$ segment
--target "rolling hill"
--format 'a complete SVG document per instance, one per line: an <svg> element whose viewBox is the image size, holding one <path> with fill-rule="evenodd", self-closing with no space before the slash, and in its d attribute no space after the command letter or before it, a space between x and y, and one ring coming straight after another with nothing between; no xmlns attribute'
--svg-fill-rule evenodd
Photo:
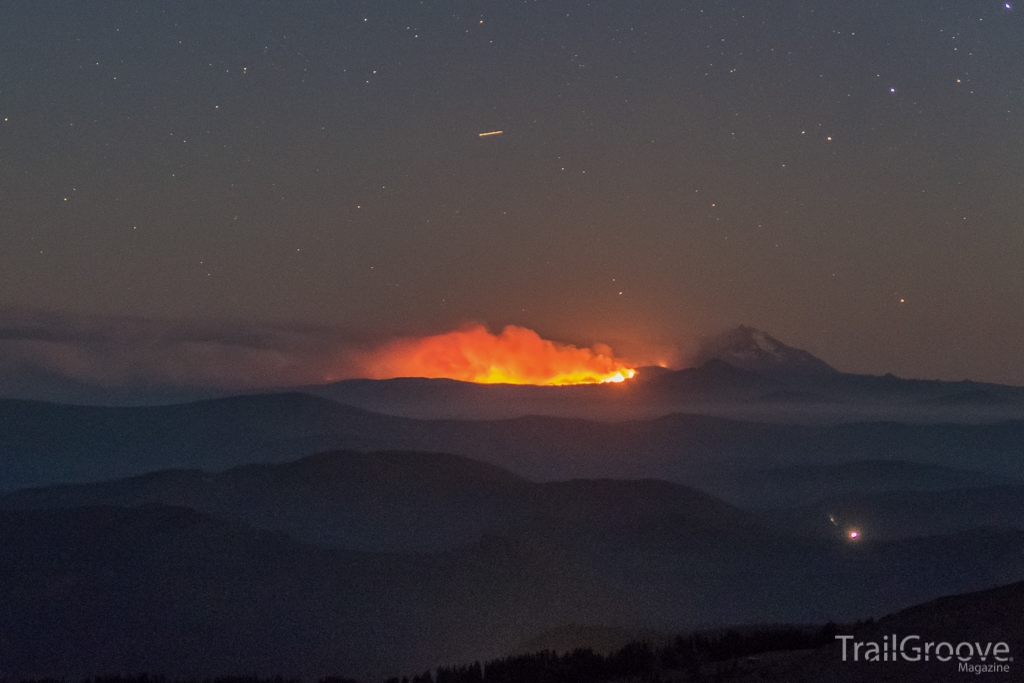
<svg viewBox="0 0 1024 683"><path fill-rule="evenodd" d="M280 394L219 399L165 407L101 408L0 400L0 491L59 483L80 483L126 477L170 468L216 471L244 464L286 461L328 450L407 450L451 453L482 461L534 480L545 481L578 478L657 478L704 488L728 498L744 495L730 483L745 473L794 465L828 465L869 460L894 460L968 470L1003 477L1024 478L1024 421L972 425L946 424L860 423L817 426L745 422L705 416L676 414L645 421L604 422L550 417L529 417L485 421L419 420L371 413L302 394Z"/></svg>
<svg viewBox="0 0 1024 683"><path fill-rule="evenodd" d="M458 456L433 453L399 452L364 453L348 451L317 454L290 463L244 465L217 474L194 470L164 471L117 481L22 490L0 498L0 509L33 509L60 507L166 505L188 507L224 520L265 530L282 531L305 542L367 552L425 552L452 549L480 541L484 536L509 535L535 537L564 532L577 544L591 527L599 537L625 525L647 530L670 527L677 536L696 533L736 534L754 525L738 510L700 491L662 481L579 480L535 484L499 468Z"/></svg>
<svg viewBox="0 0 1024 683"><path fill-rule="evenodd" d="M359 553L301 543L280 532L262 531L176 506L93 507L0 510L0 676L12 679L36 677L72 678L132 671L151 671L174 677L204 677L231 674L319 677L332 674L374 679L442 664L500 656L539 636L570 624L670 632L742 623L819 623L882 614L933 598L1024 579L1024 533L982 531L898 542L849 544L788 539L690 515L624 514L649 496L644 489L593 482L573 490L543 522L521 533L482 537L479 541L441 553ZM611 499L603 517L592 512Z"/></svg>

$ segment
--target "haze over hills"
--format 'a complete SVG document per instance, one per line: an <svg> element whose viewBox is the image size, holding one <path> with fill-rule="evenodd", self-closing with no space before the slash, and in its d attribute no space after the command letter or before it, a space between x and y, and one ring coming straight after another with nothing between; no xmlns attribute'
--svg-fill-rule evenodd
<svg viewBox="0 0 1024 683"><path fill-rule="evenodd" d="M959 489L973 489L1020 484L1020 479L980 471L896 460L852 460L835 464L817 464L813 463L737 471L724 471L704 483L706 487L728 489L730 499L740 500L750 507L790 507L831 500L891 492L944 491Z"/></svg>
<svg viewBox="0 0 1024 683"><path fill-rule="evenodd" d="M0 509L0 602L6 614L0 625L0 676L17 677L150 670L173 676L206 676L238 672L314 676L336 674L372 677L509 653L519 644L570 623L668 632L738 623L818 623L876 615L942 595L1024 579L1024 532L975 529L957 534L890 542L800 538L784 529L760 526L744 513L707 495L662 482L580 481L533 484L487 466L445 456L382 454L336 453L284 465L246 467L211 477L179 472L99 485L22 492L3 500L22 509ZM403 524L428 538L445 538L446 550L408 543ZM391 552L355 552L376 532ZM207 507L208 513L158 503L163 496ZM454 488L452 501L436 500L432 488L447 480ZM478 513L492 524L467 527ZM298 537L331 545L303 544Z"/></svg>
<svg viewBox="0 0 1024 683"><path fill-rule="evenodd" d="M657 480L579 480L535 484L503 470L459 456L409 452L362 453L349 451L325 453L282 464L245 465L216 474L193 470L171 470L119 481L23 490L0 498L0 507L13 509L107 505L130 506L152 504L184 506L235 523L287 533L300 541L366 552L416 552L448 550L494 535L540 536L567 524L579 530L599 522L606 533L611 526L670 527L683 534L705 531L734 534L754 525L738 510L702 492Z"/></svg>
<svg viewBox="0 0 1024 683"><path fill-rule="evenodd" d="M816 426L754 423L692 415L672 415L653 420L610 423L548 417L530 417L489 421L419 420L371 413L302 394L237 397L167 407L99 408L0 400L0 491L58 483L99 481L173 468L217 470L248 463L285 461L328 450L401 450L443 452L470 457L538 481L578 478L656 478L705 488L726 498L750 491L741 481L744 472L791 465L826 465L866 460L899 460L923 465L942 466L1012 478L1024 478L1021 445L1024 441L1024 421L971 425L941 424L858 423Z"/></svg>
<svg viewBox="0 0 1024 683"><path fill-rule="evenodd" d="M235 523L288 534L300 541L362 552L433 552L449 550L495 535L537 537L568 524L580 532L595 522L639 529L674 528L680 535L707 528L727 535L741 533L836 539L853 527L876 540L913 538L988 528L1024 530L1024 486L1007 479L944 468L883 461L855 462L832 467L803 466L749 473L749 481L736 477L737 498L749 511L744 513L699 490L658 480L573 480L538 484L494 466L463 457L436 453L339 451L319 454L288 463L244 465L218 473L195 470L167 470L122 480L19 490L0 498L0 509L30 509L55 507L164 505L183 506ZM768 482L767 490L756 490L756 481ZM751 489L742 496L743 482Z"/></svg>
<svg viewBox="0 0 1024 683"><path fill-rule="evenodd" d="M0 663L0 676L78 676L146 669L174 676L207 676L257 671L265 674L385 676L463 660L499 656L558 629L657 633L734 624L848 620L881 614L940 596L1024 579L1023 420L993 420L1014 410L1019 388L847 375L754 329L740 328L708 346L700 366L683 370L651 369L620 385L553 387L486 385L427 379L357 380L288 393L236 396L168 406L98 407L0 400L0 498ZM475 420L412 418L423 407L448 416L476 411L513 415L527 409L549 414ZM707 406L761 412L759 422L696 414ZM921 421L849 421L861 411L877 416L896 410L929 417ZM345 405L315 392L382 408L383 413ZM642 419L583 419L584 415L653 414ZM799 425L790 418L805 408L818 416ZM844 537L848 527L862 530L860 542ZM676 405L692 413L661 412ZM960 422L940 421L951 410Z"/></svg>

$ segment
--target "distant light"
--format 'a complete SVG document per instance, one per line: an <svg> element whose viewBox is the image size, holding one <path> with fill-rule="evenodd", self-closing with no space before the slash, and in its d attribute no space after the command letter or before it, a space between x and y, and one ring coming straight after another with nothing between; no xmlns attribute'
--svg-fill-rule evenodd
<svg viewBox="0 0 1024 683"><path fill-rule="evenodd" d="M890 93L894 94L896 93L896 89L893 87L890 88Z"/></svg>
<svg viewBox="0 0 1024 683"><path fill-rule="evenodd" d="M1007 10L1012 11L1013 7L1011 3L1010 2L1006 2L1003 7Z"/></svg>
<svg viewBox="0 0 1024 683"><path fill-rule="evenodd" d="M855 540L859 539L861 533L857 530L851 530L848 532L848 536L850 540Z"/></svg>

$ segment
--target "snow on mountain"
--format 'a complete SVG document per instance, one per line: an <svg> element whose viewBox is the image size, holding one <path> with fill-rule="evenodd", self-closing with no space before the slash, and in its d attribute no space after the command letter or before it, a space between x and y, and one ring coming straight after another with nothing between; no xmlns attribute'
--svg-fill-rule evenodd
<svg viewBox="0 0 1024 683"><path fill-rule="evenodd" d="M693 365L698 366L716 359L738 368L766 375L779 374L829 374L837 372L834 368L806 351L788 346L764 332L751 327L741 325L718 335L706 339L693 359Z"/></svg>

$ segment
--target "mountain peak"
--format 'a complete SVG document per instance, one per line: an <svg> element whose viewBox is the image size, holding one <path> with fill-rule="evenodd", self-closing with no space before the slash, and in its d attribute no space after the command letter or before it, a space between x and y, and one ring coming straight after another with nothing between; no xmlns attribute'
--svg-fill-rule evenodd
<svg viewBox="0 0 1024 683"><path fill-rule="evenodd" d="M765 332L748 326L741 325L705 340L694 358L696 366L715 360L721 361L738 368L763 374L821 374L837 372L834 368L806 351L788 346Z"/></svg>

